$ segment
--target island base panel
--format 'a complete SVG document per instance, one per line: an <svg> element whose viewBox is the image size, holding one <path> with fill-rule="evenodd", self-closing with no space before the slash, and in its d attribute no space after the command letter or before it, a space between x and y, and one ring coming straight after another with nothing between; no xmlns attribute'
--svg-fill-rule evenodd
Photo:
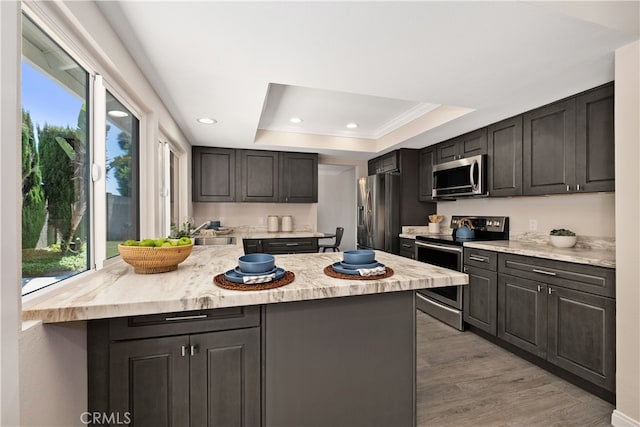
<svg viewBox="0 0 640 427"><path fill-rule="evenodd" d="M264 306L264 393L263 397L265 426L271 426L415 426L415 312L414 291L409 291L268 305Z"/></svg>

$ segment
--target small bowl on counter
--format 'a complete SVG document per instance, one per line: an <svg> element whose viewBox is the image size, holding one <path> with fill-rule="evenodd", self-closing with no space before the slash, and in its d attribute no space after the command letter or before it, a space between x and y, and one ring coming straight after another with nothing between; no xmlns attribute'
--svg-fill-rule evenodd
<svg viewBox="0 0 640 427"><path fill-rule="evenodd" d="M348 251L343 251L343 262L350 264L354 264L358 265L363 264L369 264L375 262L375 252L372 250L352 250Z"/></svg>
<svg viewBox="0 0 640 427"><path fill-rule="evenodd" d="M568 236L550 235L549 238L551 245L557 248L570 248L574 247L577 241L577 236Z"/></svg>
<svg viewBox="0 0 640 427"><path fill-rule="evenodd" d="M239 268L242 272L249 273L260 273L267 272L274 269L275 265L275 258L273 255L262 253L254 253L239 257L238 262Z"/></svg>

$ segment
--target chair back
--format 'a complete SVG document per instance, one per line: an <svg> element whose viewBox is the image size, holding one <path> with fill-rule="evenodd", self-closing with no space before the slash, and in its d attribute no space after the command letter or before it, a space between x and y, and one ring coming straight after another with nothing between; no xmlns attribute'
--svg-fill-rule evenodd
<svg viewBox="0 0 640 427"><path fill-rule="evenodd" d="M337 247L340 245L342 237L343 237L344 229L343 227L337 227L336 230L336 235L335 246Z"/></svg>

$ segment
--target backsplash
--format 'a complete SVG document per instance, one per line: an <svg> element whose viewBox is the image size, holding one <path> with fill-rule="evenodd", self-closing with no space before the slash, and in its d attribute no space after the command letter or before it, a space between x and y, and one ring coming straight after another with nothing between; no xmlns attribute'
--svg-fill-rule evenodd
<svg viewBox="0 0 640 427"><path fill-rule="evenodd" d="M293 217L293 231L317 231L317 204L313 203L305 204L283 203L224 203L193 203L194 221L197 225L209 220L220 220L222 226L263 231L267 231L267 216L272 215L280 216L289 215Z"/></svg>
<svg viewBox="0 0 640 427"><path fill-rule="evenodd" d="M566 194L546 196L460 199L455 201L437 202L437 213L445 216L444 224L450 224L451 215L461 215L510 216L510 236L515 237L533 238L537 235L546 239L551 229L558 228L570 229L578 235L578 242L592 242L597 245L599 240L603 242L612 241L615 237L615 193L586 193L582 194ZM530 229L535 225L536 230Z"/></svg>

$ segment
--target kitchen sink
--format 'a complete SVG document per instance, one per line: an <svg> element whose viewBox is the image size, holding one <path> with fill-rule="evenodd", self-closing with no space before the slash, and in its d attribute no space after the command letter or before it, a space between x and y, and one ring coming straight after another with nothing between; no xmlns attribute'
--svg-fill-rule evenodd
<svg viewBox="0 0 640 427"><path fill-rule="evenodd" d="M200 237L194 237L194 245L234 245L236 242L236 238L234 237L206 236Z"/></svg>

